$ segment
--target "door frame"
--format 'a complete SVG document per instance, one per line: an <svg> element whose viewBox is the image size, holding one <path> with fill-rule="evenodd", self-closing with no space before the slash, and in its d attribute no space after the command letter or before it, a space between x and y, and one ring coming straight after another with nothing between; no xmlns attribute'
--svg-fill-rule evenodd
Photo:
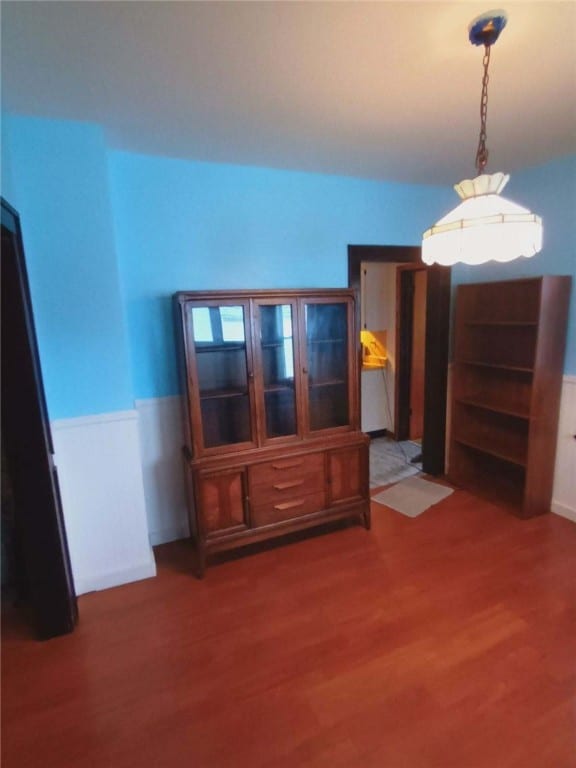
<svg viewBox="0 0 576 768"><path fill-rule="evenodd" d="M445 456L449 333L451 268L437 265L427 266L425 380L424 409L424 426L422 442L423 472L432 475L440 475L445 473ZM348 285L360 292L361 262L412 264L423 265L420 246L394 246L348 245ZM358 302L358 316L361 309Z"/></svg>
<svg viewBox="0 0 576 768"><path fill-rule="evenodd" d="M2 442L15 505L15 522L25 583L24 606L27 617L39 639L46 639L73 631L78 618L78 609L71 568L57 474L53 458L54 451L41 372L19 214L1 197L2 251Z"/></svg>

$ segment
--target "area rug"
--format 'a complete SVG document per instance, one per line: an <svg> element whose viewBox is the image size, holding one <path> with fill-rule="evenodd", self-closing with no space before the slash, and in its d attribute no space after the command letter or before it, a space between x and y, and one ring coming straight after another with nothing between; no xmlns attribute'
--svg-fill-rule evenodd
<svg viewBox="0 0 576 768"><path fill-rule="evenodd" d="M453 489L416 477L411 477L397 483L389 488L376 494L371 498L375 502L391 508L409 517L416 517L430 507L453 493Z"/></svg>
<svg viewBox="0 0 576 768"><path fill-rule="evenodd" d="M412 460L416 458L421 451L421 446L411 441L396 442L388 438L378 438L371 441L370 446L370 484L372 488L396 483L403 479L419 473L422 469L421 461L413 464Z"/></svg>

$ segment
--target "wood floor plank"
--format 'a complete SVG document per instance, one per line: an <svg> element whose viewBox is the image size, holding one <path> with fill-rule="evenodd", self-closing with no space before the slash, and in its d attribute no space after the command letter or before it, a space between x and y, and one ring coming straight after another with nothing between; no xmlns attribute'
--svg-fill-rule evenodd
<svg viewBox="0 0 576 768"><path fill-rule="evenodd" d="M133 768L291 768L574 768L576 761L576 525L554 514L523 521L460 490L413 520L373 503L373 531L342 524L324 535L294 536L284 546L258 545L247 554L221 555L201 582L194 578L189 543L179 542L156 548L158 578L80 597L80 623L75 634L41 643L32 640L13 612L5 613L2 643L2 755L4 768Z"/></svg>

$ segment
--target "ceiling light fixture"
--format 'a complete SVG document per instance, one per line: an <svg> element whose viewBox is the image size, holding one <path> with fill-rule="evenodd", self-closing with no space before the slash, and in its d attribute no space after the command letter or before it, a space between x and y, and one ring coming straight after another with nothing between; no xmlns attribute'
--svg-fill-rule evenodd
<svg viewBox="0 0 576 768"><path fill-rule="evenodd" d="M476 160L477 178L462 181L454 187L462 202L423 234L422 257L424 263L450 266L458 262L475 265L492 260L506 262L521 256L531 257L542 249L542 219L527 209L501 196L500 193L508 181L510 176L501 172L489 175L484 173L488 158L488 151L486 147L486 130L490 50L508 21L505 11L491 11L474 19L469 26L469 40L474 45L484 45L482 92L480 109L481 125Z"/></svg>

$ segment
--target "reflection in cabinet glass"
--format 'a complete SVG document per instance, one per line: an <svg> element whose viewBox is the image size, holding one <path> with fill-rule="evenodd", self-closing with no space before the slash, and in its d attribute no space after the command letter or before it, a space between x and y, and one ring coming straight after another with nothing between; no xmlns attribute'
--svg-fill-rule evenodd
<svg viewBox="0 0 576 768"><path fill-rule="evenodd" d="M271 438L296 434L296 401L294 364L293 307L289 304L265 304L259 306L261 332L260 337L262 360L262 374L264 389L264 401L266 436Z"/></svg>
<svg viewBox="0 0 576 768"><path fill-rule="evenodd" d="M347 364L349 343L348 334L348 306L341 302L332 304L324 303L309 303L305 304L306 347L308 366L308 393L310 413L310 427L311 431L343 426L349 423L348 400L348 369Z"/></svg>
<svg viewBox="0 0 576 768"><path fill-rule="evenodd" d="M209 448L222 445L247 442L251 440L250 407L248 385L248 371L244 306L195 306L191 307L192 337L194 341L204 445Z"/></svg>

